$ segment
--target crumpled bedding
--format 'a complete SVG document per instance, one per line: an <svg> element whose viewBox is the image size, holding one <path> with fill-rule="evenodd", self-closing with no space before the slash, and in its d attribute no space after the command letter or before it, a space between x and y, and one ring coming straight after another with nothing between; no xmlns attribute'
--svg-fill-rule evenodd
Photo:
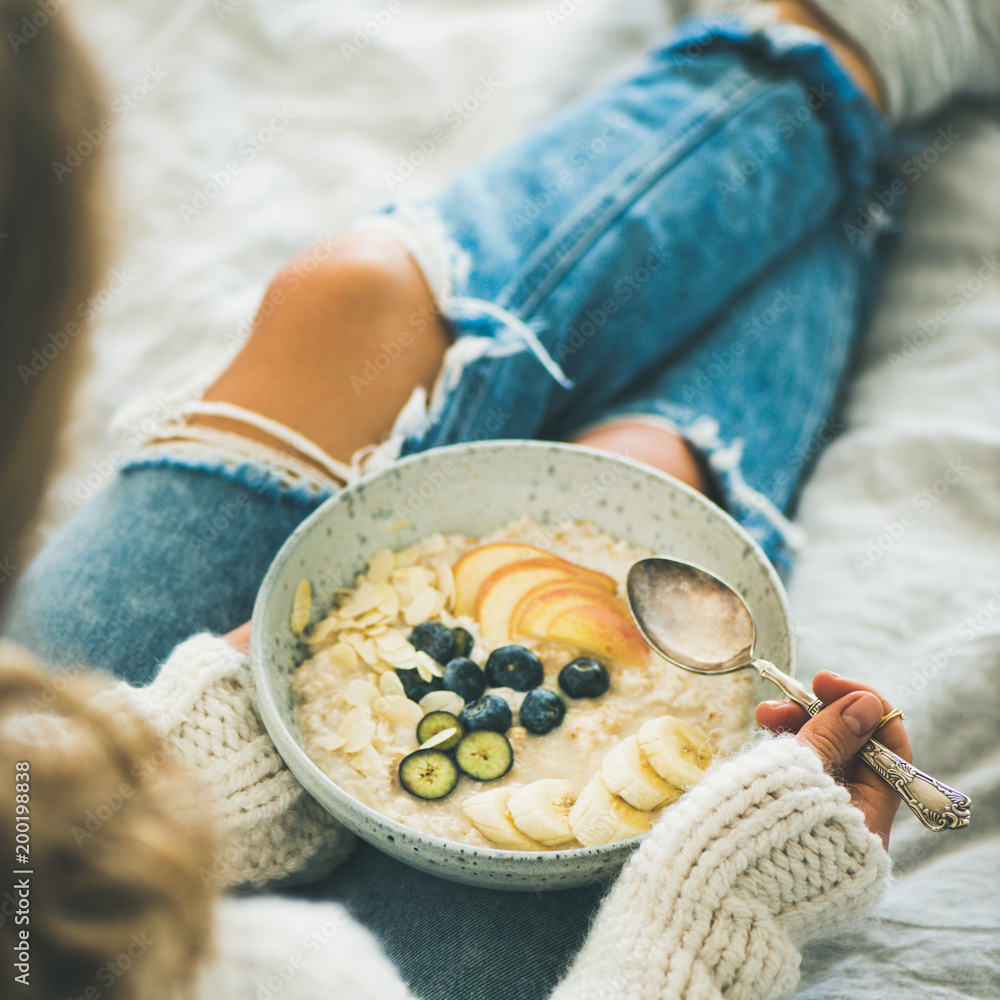
<svg viewBox="0 0 1000 1000"><path fill-rule="evenodd" d="M77 0L71 7L110 83L112 126L95 143L111 157L116 268L95 302L92 361L72 413L61 470L48 498L39 541L96 490L142 434L138 424L108 429L111 412L141 392L157 398L196 373L220 366L239 346L269 275L299 248L334 236L362 212L392 197L426 194L459 166L506 143L556 107L625 69L669 24L669 5L651 0L421 0L325 3L320 0L154 0L124 6L115 0ZM894 884L873 918L849 934L808 947L797 997L813 1000L997 997L1000 993L1000 319L1000 107L955 106L900 142L901 186L883 196L902 203L903 234L892 250L877 311L836 430L803 495L798 516L809 537L790 585L803 677L825 668L871 680L904 710L919 765L974 796L974 820L966 831L929 835L906 813L893 831ZM84 138L67 156L88 155ZM444 140L427 141L443 124Z"/></svg>

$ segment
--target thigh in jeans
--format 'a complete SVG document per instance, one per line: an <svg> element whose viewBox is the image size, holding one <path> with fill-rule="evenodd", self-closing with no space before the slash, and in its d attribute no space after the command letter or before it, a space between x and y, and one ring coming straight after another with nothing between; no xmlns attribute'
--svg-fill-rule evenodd
<svg viewBox="0 0 1000 1000"><path fill-rule="evenodd" d="M552 424L579 423L692 342L729 304L765 277L772 265L819 232L841 225L870 188L886 143L886 130L866 98L840 70L820 40L798 28L745 36L733 29L694 25L671 44L654 52L639 73L573 106L520 144L460 174L440 195L421 204L397 206L366 222L386 228L411 250L457 335L426 411L409 410L398 424L385 458L440 445L484 438L537 438Z"/></svg>
<svg viewBox="0 0 1000 1000"><path fill-rule="evenodd" d="M787 571L802 540L801 529L787 521L803 476L822 447L840 429L835 407L873 293L877 268L873 249L852 247L842 232L832 228L821 232L774 265L764 279L740 297L689 346L636 382L583 427L553 427L554 436L573 437L590 428L623 420L660 425L684 437L703 460L721 505L755 538L782 573Z"/></svg>
<svg viewBox="0 0 1000 1000"><path fill-rule="evenodd" d="M291 490L281 492L209 471L170 465L124 469L55 534L18 583L5 610L4 637L23 645L53 667L87 667L109 671L137 686L150 682L178 642L202 630L224 634L248 620L260 581L284 540L323 498Z"/></svg>

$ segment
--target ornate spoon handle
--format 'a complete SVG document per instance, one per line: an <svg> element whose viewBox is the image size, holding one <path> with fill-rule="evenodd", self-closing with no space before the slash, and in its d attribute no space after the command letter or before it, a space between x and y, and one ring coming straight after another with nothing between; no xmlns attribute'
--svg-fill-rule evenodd
<svg viewBox="0 0 1000 1000"><path fill-rule="evenodd" d="M968 796L948 786L905 761L876 740L870 739L857 754L882 778L892 787L925 827L933 832L967 826L971 816L971 801ZM760 675L775 684L790 699L812 715L817 714L825 705L798 682L765 660L754 659L753 665Z"/></svg>

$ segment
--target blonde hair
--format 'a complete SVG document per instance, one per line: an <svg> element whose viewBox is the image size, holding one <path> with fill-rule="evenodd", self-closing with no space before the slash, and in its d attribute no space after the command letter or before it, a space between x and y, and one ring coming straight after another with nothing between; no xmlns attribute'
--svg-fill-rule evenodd
<svg viewBox="0 0 1000 1000"><path fill-rule="evenodd" d="M26 876L29 923L14 922L21 894L12 894L0 914L0 976L4 983L16 983L21 929L28 929L28 985L18 984L17 995L33 1000L65 1000L95 988L101 996L127 1000L174 995L186 988L207 948L212 893L197 873L211 867L215 839L208 825L190 818L191 778L170 760L151 731L135 717L96 707L97 685L93 678L43 674L10 648L0 646L0 854L5 866L32 871Z"/></svg>
<svg viewBox="0 0 1000 1000"><path fill-rule="evenodd" d="M74 170L58 170L69 146L78 147L85 132L100 126L103 104L91 65L68 31L67 12L36 0L0 0L0 315L0 564L18 560L19 544L36 511L54 457L57 437L79 355L79 322L101 271L99 155L88 156Z"/></svg>
<svg viewBox="0 0 1000 1000"><path fill-rule="evenodd" d="M25 1000L54 1000L98 994L123 1000L165 996L186 986L207 946L211 896L197 873L211 866L214 841L209 827L176 807L188 797L192 782L170 762L154 735L136 719L96 707L96 680L43 673L10 647L0 644L0 857L8 871L14 866L33 874L13 877L17 891L0 898L0 979ZM66 12L50 1L0 0L0 597L23 535L34 516L55 454L57 435L80 359L81 321L101 270L99 164L96 154L72 159L66 154L102 125L102 105L92 68L68 31ZM18 981L22 956L29 971Z"/></svg>

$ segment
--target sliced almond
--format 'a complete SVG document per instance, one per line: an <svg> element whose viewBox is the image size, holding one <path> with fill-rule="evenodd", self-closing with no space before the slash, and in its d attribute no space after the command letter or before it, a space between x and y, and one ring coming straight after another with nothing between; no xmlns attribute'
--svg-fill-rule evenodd
<svg viewBox="0 0 1000 1000"><path fill-rule="evenodd" d="M346 741L343 747L344 753L355 753L361 750L370 743L375 734L376 724L370 718L366 720L360 720L351 727L341 732Z"/></svg>
<svg viewBox="0 0 1000 1000"><path fill-rule="evenodd" d="M379 687L366 680L356 679L348 683L346 694L347 701L354 706L364 705L370 707L376 698L382 696Z"/></svg>
<svg viewBox="0 0 1000 1000"><path fill-rule="evenodd" d="M373 703L373 711L379 716L397 724L404 724L417 725L425 714L416 703L405 697L395 696L384 696Z"/></svg>
<svg viewBox="0 0 1000 1000"><path fill-rule="evenodd" d="M442 690L440 691L433 691L424 696L419 702L420 709L426 714L436 711L446 711L458 716L465 707L465 701L461 696L451 691Z"/></svg>
<svg viewBox="0 0 1000 1000"><path fill-rule="evenodd" d="M435 575L425 567L420 565L411 567L408 571L407 577L412 595L414 599L420 596L435 580Z"/></svg>
<svg viewBox="0 0 1000 1000"><path fill-rule="evenodd" d="M418 749L423 750L432 748L445 741L460 731L457 727L443 729L420 745Z"/></svg>
<svg viewBox="0 0 1000 1000"><path fill-rule="evenodd" d="M308 623L312 607L312 586L308 578L303 578L298 584L293 595L290 619L290 625L293 633L297 635L303 632Z"/></svg>
<svg viewBox="0 0 1000 1000"><path fill-rule="evenodd" d="M450 602L454 595L454 577L450 566L444 563L440 563L436 566L437 584L437 588L445 598L447 606Z"/></svg>
<svg viewBox="0 0 1000 1000"><path fill-rule="evenodd" d="M414 626L428 620L436 613L443 601L439 592L428 586L406 608L404 612L404 619L408 625Z"/></svg>
<svg viewBox="0 0 1000 1000"><path fill-rule="evenodd" d="M382 659L399 669L410 669L416 666L416 651L412 649L408 651L380 652Z"/></svg>
<svg viewBox="0 0 1000 1000"><path fill-rule="evenodd" d="M382 652L405 651L410 655L413 655L414 651L412 646L400 631L393 629L389 629L381 636L376 641L376 645Z"/></svg>
<svg viewBox="0 0 1000 1000"><path fill-rule="evenodd" d="M327 751L334 752L342 748L346 742L345 736L337 734L328 734L317 739L317 744Z"/></svg>
<svg viewBox="0 0 1000 1000"><path fill-rule="evenodd" d="M374 584L382 584L387 581L391 572L395 565L395 559L393 551L388 548L383 548L376 553L369 564L367 575L368 580Z"/></svg>
<svg viewBox="0 0 1000 1000"><path fill-rule="evenodd" d="M358 668L358 657L357 652L352 646L342 642L338 642L326 652L326 657L332 665L342 671L352 671Z"/></svg>
<svg viewBox="0 0 1000 1000"><path fill-rule="evenodd" d="M442 671L440 665L431 657L426 653L422 651L417 651L414 658L416 668L422 680L429 682L433 677L442 677Z"/></svg>
<svg viewBox="0 0 1000 1000"><path fill-rule="evenodd" d="M359 632L350 631L343 633L342 639L354 648L360 658L369 666L373 666L377 663L379 658L373 641Z"/></svg>
<svg viewBox="0 0 1000 1000"><path fill-rule="evenodd" d="M393 610L394 602L398 602L398 597L394 588L388 580L384 580L375 585L380 596L376 606L386 614L393 614ZM398 611L398 603L396 607Z"/></svg>
<svg viewBox="0 0 1000 1000"><path fill-rule="evenodd" d="M351 763L355 769L367 775L371 775L383 770L383 763L380 754L370 743L364 747L352 758Z"/></svg>
<svg viewBox="0 0 1000 1000"><path fill-rule="evenodd" d="M435 533L423 540L419 545L424 555L434 555L440 553L445 549L447 542L443 534L439 533Z"/></svg>
<svg viewBox="0 0 1000 1000"><path fill-rule="evenodd" d="M386 622L386 617L377 607L371 611L365 612L354 620L354 626L359 629L367 631L370 627Z"/></svg>
<svg viewBox="0 0 1000 1000"><path fill-rule="evenodd" d="M341 722L338 730L341 735L345 735L350 730L360 722L366 721L371 719L371 712L368 706L356 706L349 711L344 717Z"/></svg>
<svg viewBox="0 0 1000 1000"><path fill-rule="evenodd" d="M329 638L339 629L340 625L339 618L335 615L330 615L318 623L306 638L306 642L310 645L325 641Z"/></svg>
<svg viewBox="0 0 1000 1000"><path fill-rule="evenodd" d="M405 690L401 681L397 673L393 670L382 674L379 680L379 689L382 695L389 696L405 697Z"/></svg>
<svg viewBox="0 0 1000 1000"><path fill-rule="evenodd" d="M418 560L422 554L419 545L415 544L396 552L394 560L396 569L410 566Z"/></svg>
<svg viewBox="0 0 1000 1000"><path fill-rule="evenodd" d="M381 588L367 581L359 587L346 605L340 608L338 614L343 618L355 618L375 608L382 597Z"/></svg>

